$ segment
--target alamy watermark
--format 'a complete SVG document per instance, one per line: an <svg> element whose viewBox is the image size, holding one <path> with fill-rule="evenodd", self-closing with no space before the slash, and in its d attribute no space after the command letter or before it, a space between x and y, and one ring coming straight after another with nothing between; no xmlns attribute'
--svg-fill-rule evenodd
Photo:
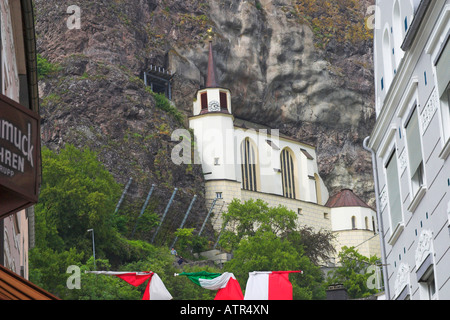
<svg viewBox="0 0 450 320"><path fill-rule="evenodd" d="M72 5L67 8L67 14L70 14L66 22L67 27L69 30L76 29L81 29L81 8L76 5Z"/></svg>
<svg viewBox="0 0 450 320"><path fill-rule="evenodd" d="M81 272L79 267L75 265L70 265L67 269L66 273L71 273L66 282L66 287L71 290L74 289L81 289Z"/></svg>

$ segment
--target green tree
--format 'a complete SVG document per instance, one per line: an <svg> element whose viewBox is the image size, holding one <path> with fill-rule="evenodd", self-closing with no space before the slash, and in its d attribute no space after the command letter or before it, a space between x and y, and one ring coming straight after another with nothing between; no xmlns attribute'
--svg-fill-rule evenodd
<svg viewBox="0 0 450 320"><path fill-rule="evenodd" d="M296 226L296 214L283 206L273 207L269 207L267 203L260 199L255 200L251 199L243 203L238 199L233 199L229 205L227 212L223 214L224 223L226 223L226 228L221 237L221 245L225 248L234 249L244 237L254 236L258 230L269 231L275 234L284 235L295 230Z"/></svg>
<svg viewBox="0 0 450 320"><path fill-rule="evenodd" d="M353 247L348 247L344 246L339 254L339 258L340 266L329 273L327 281L329 285L336 284L342 284L347 290L349 297L353 299L356 298L361 298L369 296L378 292L376 288L369 288L368 283L369 277L374 276L373 272L367 272L369 267L377 264L379 259L375 256L367 257L362 255Z"/></svg>
<svg viewBox="0 0 450 320"><path fill-rule="evenodd" d="M309 239L320 239L323 235L318 236L311 230L297 227L296 220L296 213L282 206L270 207L263 200L249 200L243 203L235 199L230 204L227 211L223 216L228 230L224 232L220 242L222 246L227 246L233 250L233 259L225 263L224 269L234 273L244 290L250 271L302 270L304 274L292 274L290 278L293 285L294 299L325 299L325 284L323 280L323 275L318 266L314 264L305 252L305 247L309 246ZM322 247L330 247L329 243ZM327 242L329 238L321 240Z"/></svg>
<svg viewBox="0 0 450 320"><path fill-rule="evenodd" d="M67 292L66 282L69 275L66 273L68 266L75 265L81 265L84 258L84 253L78 251L74 248L64 251L58 252L50 248L36 247L30 251L29 260L30 280L37 285L43 288L57 296L63 298L66 296Z"/></svg>
<svg viewBox="0 0 450 320"><path fill-rule="evenodd" d="M51 248L58 251L65 250L75 247L81 251L91 250L92 242L87 230L95 229L95 239L98 245L96 249L100 252L111 242L116 235L113 228L114 221L113 216L115 204L120 194L120 186L98 160L96 154L88 149L80 150L71 145L67 145L59 154L44 147L42 151L42 183L39 201L36 207L36 218L37 246Z"/></svg>

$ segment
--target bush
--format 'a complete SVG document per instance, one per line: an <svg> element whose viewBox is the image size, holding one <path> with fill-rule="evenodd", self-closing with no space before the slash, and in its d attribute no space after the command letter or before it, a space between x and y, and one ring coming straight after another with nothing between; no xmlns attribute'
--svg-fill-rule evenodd
<svg viewBox="0 0 450 320"><path fill-rule="evenodd" d="M61 68L59 65L50 63L50 62L39 54L37 54L37 66L38 80L44 79L45 77L54 73L58 72Z"/></svg>

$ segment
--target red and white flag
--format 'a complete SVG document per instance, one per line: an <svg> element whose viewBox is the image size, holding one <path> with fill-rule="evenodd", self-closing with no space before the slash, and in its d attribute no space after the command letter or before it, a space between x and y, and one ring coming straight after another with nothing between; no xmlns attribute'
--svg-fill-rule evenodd
<svg viewBox="0 0 450 320"><path fill-rule="evenodd" d="M303 271L257 271L253 272L250 272L245 291L244 300L293 300L293 291L291 282L289 280L289 273L300 273Z"/></svg>
<svg viewBox="0 0 450 320"><path fill-rule="evenodd" d="M130 284L136 287L148 281L142 300L171 300L172 296L171 295L160 278L156 273L152 272L125 272L103 271L99 271L95 272L91 271L90 273L102 274L107 275L113 275L118 277Z"/></svg>

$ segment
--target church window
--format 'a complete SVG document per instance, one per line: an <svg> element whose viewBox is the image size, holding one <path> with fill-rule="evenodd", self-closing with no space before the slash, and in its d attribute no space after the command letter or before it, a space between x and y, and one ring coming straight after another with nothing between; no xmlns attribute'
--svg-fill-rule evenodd
<svg viewBox="0 0 450 320"><path fill-rule="evenodd" d="M353 216L351 217L352 229L356 229L356 218L357 217Z"/></svg>
<svg viewBox="0 0 450 320"><path fill-rule="evenodd" d="M257 191L257 154L256 149L252 143L251 143L249 138L246 138L241 144L241 163L242 179L243 189L253 191Z"/></svg>
<svg viewBox="0 0 450 320"><path fill-rule="evenodd" d="M220 95L220 105L221 109L226 109L228 108L227 103L227 96L226 92L222 92L221 90Z"/></svg>
<svg viewBox="0 0 450 320"><path fill-rule="evenodd" d="M202 110L206 109L207 111L208 107L208 102L207 93L205 92L203 93L201 93L201 106Z"/></svg>
<svg viewBox="0 0 450 320"><path fill-rule="evenodd" d="M290 198L296 198L295 181L294 167L294 163L292 153L288 149L284 149L281 154L281 170L282 176L283 196Z"/></svg>

